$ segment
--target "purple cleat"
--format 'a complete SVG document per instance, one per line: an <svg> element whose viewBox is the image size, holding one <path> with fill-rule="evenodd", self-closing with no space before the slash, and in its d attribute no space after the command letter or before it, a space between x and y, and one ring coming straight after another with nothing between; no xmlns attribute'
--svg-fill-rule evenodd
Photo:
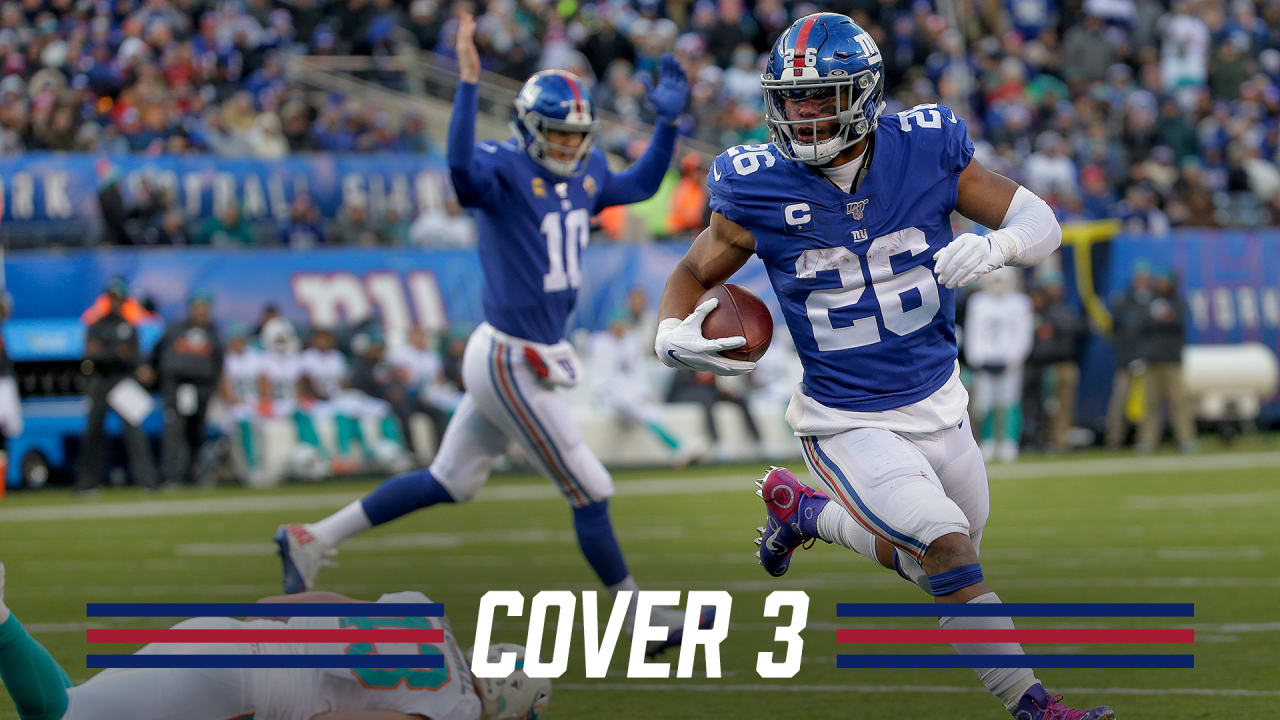
<svg viewBox="0 0 1280 720"><path fill-rule="evenodd" d="M1062 695L1050 696L1042 685L1037 683L1026 692L1012 711L1015 720L1115 720L1116 715L1112 707L1100 706L1087 710L1070 708L1061 703Z"/></svg>
<svg viewBox="0 0 1280 720"><path fill-rule="evenodd" d="M795 549L817 538L817 516L829 501L825 495L802 483L787 469L773 466L762 479L756 481L757 493L766 503L766 525L756 528L761 536L754 540L759 547L757 559L771 576L780 577L787 572L791 555Z"/></svg>

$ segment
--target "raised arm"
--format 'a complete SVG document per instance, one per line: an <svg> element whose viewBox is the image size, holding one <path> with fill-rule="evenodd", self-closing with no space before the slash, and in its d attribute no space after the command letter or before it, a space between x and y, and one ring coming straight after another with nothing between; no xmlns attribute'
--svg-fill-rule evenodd
<svg viewBox="0 0 1280 720"><path fill-rule="evenodd" d="M480 63L474 40L475 21L472 15L465 13L460 16L456 42L460 80L456 93L449 128L447 158L452 183L459 202L465 206L472 206L482 201L491 189L494 181L492 175L474 163L476 114L478 105L477 92Z"/></svg>
<svg viewBox="0 0 1280 720"><path fill-rule="evenodd" d="M656 88L649 85L648 79L644 78L650 101L657 111L657 121L654 133L646 150L638 161L629 169L617 174L610 174L597 201L597 209L643 201L657 192L675 151L678 119L684 108L687 94L687 78L682 67L674 56L667 54L661 58L658 84Z"/></svg>
<svg viewBox="0 0 1280 720"><path fill-rule="evenodd" d="M738 348L746 343L743 337L708 339L702 336L701 326L703 319L718 303L713 299L694 308L698 300L708 289L724 282L746 263L754 251L754 239L748 231L719 213L713 213L710 226L700 234L669 276L659 304L660 322L655 343L655 351L664 364L676 368L707 370L722 375L741 375L754 369L755 363L728 359L721 355L722 351Z"/></svg>

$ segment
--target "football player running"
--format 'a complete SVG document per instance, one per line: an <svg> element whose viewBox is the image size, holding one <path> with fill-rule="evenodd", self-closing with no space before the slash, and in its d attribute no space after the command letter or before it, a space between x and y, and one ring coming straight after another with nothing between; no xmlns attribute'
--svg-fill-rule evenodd
<svg viewBox="0 0 1280 720"><path fill-rule="evenodd" d="M474 18L461 15L456 39L460 73L449 133L448 162L458 201L475 211L479 232L478 250L483 273L483 307L486 320L470 337L462 362L466 393L444 435L441 448L428 469L392 477L368 496L315 524L284 526L275 537L284 562L286 593L309 589L331 550L351 536L426 506L470 501L483 486L496 459L515 441L543 474L554 482L569 502L581 551L610 593L638 588L628 571L608 513L608 500L614 491L611 476L584 441L558 388L579 381L578 361L564 334L585 271L581 263L591 217L604 207L638 202L657 191L674 152L677 119L683 110L687 92L686 74L672 55L662 57L658 85L648 93L659 120L647 150L631 169L615 174L608 169L604 154L592 145L597 123L590 95L580 79L565 71L549 70L536 73L524 84L515 101L515 137L505 143L474 142L480 60L473 42ZM651 652L680 643L683 613L665 608L654 616L671 629L667 640L652 643ZM709 610L702 623L714 620Z"/></svg>
<svg viewBox="0 0 1280 720"><path fill-rule="evenodd" d="M166 668L109 669L74 687L65 671L4 604L4 566L0 562L0 677L23 720L372 720L535 720L545 714L550 698L550 680L530 678L519 668L504 679L480 679L470 673L469 653L464 655L446 618L407 617L378 620L378 628L443 629L443 643L372 646L386 654L442 655L445 663L439 668ZM370 644L281 643L199 644L148 644L135 654L243 654L282 655L371 653ZM184 620L173 628L190 630L287 629L331 630L364 626L367 618L315 617L237 619L207 617ZM318 592L261 599L263 603L348 603L361 602L335 593ZM380 596L379 603L430 603L421 592L408 591ZM498 643L489 647L489 660L496 661L503 652L516 652L522 668L524 647Z"/></svg>
<svg viewBox="0 0 1280 720"><path fill-rule="evenodd" d="M989 507L986 469L965 417L967 396L958 373L953 291L1002 266L1034 266L1060 245L1061 231L1049 206L1031 192L974 162L964 122L946 106L924 105L882 118L884 66L873 38L846 16L820 12L798 20L778 39L761 80L772 143L734 147L717 157L708 176L712 220L669 277L661 302L655 351L667 365L730 375L749 372L754 364L725 358L720 351L744 345L744 338L706 339L700 325L715 300L694 307L702 293L726 280L754 254L763 260L805 371L786 412L813 477L826 494L804 485L785 469L773 468L760 483L768 514L758 558L773 576L785 573L794 549L814 537L844 545L904 575L943 603L1000 603L984 581L977 554ZM977 669L981 681L1018 720L1110 720L1115 714L1107 706L1076 711L1048 694L1030 669ZM943 628L1012 629L1010 618L945 617ZM1018 644L955 643L963 654L1022 654ZM995 230L985 235L950 232L952 210Z"/></svg>

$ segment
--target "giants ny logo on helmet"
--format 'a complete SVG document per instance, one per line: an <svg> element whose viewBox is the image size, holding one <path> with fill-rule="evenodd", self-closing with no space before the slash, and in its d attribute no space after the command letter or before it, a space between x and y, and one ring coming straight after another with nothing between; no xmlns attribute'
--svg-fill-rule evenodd
<svg viewBox="0 0 1280 720"><path fill-rule="evenodd" d="M879 116L884 107L884 69L880 52L871 36L849 18L835 13L816 13L798 20L780 36L774 47L761 82L765 101L766 119L773 141L784 156L812 164L824 164L874 131ZM788 104L821 102L821 116L794 118L788 115ZM796 130L803 127L809 130L804 140L798 139Z"/></svg>
<svg viewBox="0 0 1280 720"><path fill-rule="evenodd" d="M559 70L546 70L534 74L524 85L516 97L514 128L518 138L533 160L557 175L573 176L582 170L585 159L591 150L597 123L590 95L580 79L571 73ZM577 147L550 142L545 133L551 130L584 134L582 142ZM552 157L552 149L564 157Z"/></svg>

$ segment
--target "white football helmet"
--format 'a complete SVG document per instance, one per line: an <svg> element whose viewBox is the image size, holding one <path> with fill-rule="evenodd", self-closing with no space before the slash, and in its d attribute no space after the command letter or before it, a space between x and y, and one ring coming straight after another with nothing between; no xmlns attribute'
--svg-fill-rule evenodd
<svg viewBox="0 0 1280 720"><path fill-rule="evenodd" d="M545 715L551 695L551 683L549 679L528 677L523 669L525 648L517 643L490 644L488 655L489 662L497 662L504 653L513 652L517 654L516 670L504 678L475 678L475 685L483 707L482 720L538 720ZM467 650L466 655L470 664L473 648Z"/></svg>

